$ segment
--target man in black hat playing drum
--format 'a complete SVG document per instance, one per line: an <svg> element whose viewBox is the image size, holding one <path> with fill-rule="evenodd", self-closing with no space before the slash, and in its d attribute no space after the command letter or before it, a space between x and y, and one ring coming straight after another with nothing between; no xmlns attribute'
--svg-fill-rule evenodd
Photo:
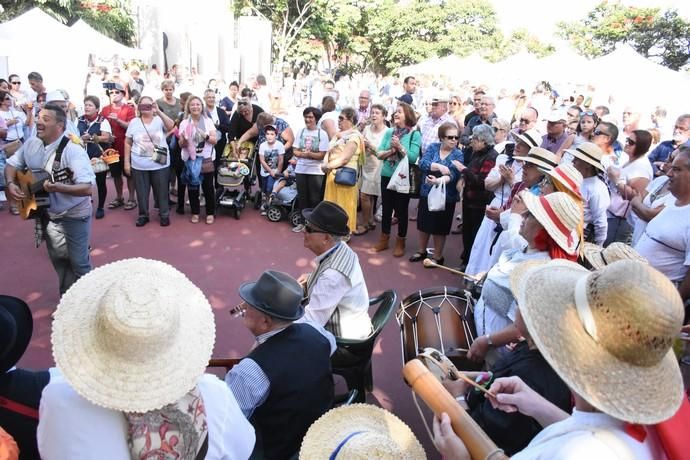
<svg viewBox="0 0 690 460"><path fill-rule="evenodd" d="M341 207L331 201L323 201L312 209L306 209L302 212L306 222L304 233L304 246L315 254L316 270L300 278L308 297L308 303L305 307L305 314L301 321L309 321L323 326L337 337L352 339L360 339L368 337L372 330L372 324L368 313L369 303L369 295L357 254L342 240L349 235L348 215Z"/></svg>
<svg viewBox="0 0 690 460"><path fill-rule="evenodd" d="M330 361L330 356L335 344L331 342L316 328L309 324L294 323L305 314L302 303L303 289L295 279L284 273L276 271L265 271L257 282L244 283L239 289L239 293L244 302L239 308L245 325L256 338L258 346L226 375L225 379L237 400L242 411L256 429L256 444L251 458L288 459L298 452L301 441L312 423L331 408L333 400L333 384Z"/></svg>

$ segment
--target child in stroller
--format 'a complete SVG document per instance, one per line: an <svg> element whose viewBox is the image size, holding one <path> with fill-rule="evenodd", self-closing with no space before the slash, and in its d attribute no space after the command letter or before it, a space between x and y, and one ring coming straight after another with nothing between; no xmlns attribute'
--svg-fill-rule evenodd
<svg viewBox="0 0 690 460"><path fill-rule="evenodd" d="M297 195L295 167L296 163L296 158L289 159L288 165L283 174L274 184L273 188L268 201L268 207L266 213L268 219L273 222L277 222L281 220L286 216L292 225L295 226L301 222L301 216L299 210L295 208Z"/></svg>

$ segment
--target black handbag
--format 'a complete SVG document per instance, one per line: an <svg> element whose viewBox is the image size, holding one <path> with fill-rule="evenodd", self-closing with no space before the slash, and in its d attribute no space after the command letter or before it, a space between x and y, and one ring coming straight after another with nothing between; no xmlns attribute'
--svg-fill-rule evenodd
<svg viewBox="0 0 690 460"><path fill-rule="evenodd" d="M422 172L420 168L417 164L409 164L409 180L410 184L409 195L412 198L419 198L422 182Z"/></svg>
<svg viewBox="0 0 690 460"><path fill-rule="evenodd" d="M357 170L353 168L347 167L342 167L337 169L335 174L334 181L336 184L346 186L355 186L357 183Z"/></svg>

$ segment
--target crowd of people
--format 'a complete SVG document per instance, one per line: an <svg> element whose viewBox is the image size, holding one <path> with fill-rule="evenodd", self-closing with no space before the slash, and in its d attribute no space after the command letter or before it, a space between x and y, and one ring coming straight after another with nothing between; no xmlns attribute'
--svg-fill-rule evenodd
<svg viewBox="0 0 690 460"><path fill-rule="evenodd" d="M631 105L618 115L592 95L557 96L541 84L530 94L492 96L488 87L418 91L416 77L405 77L399 89L391 80L362 76L320 80L300 89L291 78L288 98L300 106L303 125L282 111L285 92L272 91L261 74L248 85L231 83L225 96L217 81L191 93L177 74L144 80L134 68L126 80L95 73L79 105L61 90L48 90L38 72L27 75L33 93L23 92L18 74L0 81L0 130L3 186L11 214L20 214L29 191L19 183L24 170L49 172L53 178L39 184L50 200L34 212L37 246L44 240L59 280L61 300L54 318L52 342L56 368L36 373L14 368L31 338L31 310L20 298L0 297L2 379L6 410L0 407L0 424L15 440L25 458L67 459L93 447L107 458L148 458L153 455L187 458L292 458L308 440L307 430L334 405L332 366L349 358L336 345L336 339L365 340L373 331L365 273L348 242L381 226L372 254L391 250L392 257L447 266L446 257L482 286L473 314L477 334L466 355L486 370L474 375L492 391L489 397L458 380L445 385L501 450L518 458L609 458L670 458L675 439L652 429L689 407L672 342L687 338L690 316L690 114L678 114L671 126L660 106L648 121ZM93 269L89 257L91 218L107 218L106 213L137 209L136 227L149 225L151 194L161 227L171 226L170 206L194 223L215 223L221 159L238 153L248 141L255 146L251 161L261 193L260 210L264 214L283 187L294 187L300 218L293 225L315 257L313 271L298 278L270 270L238 289L243 303L234 309L258 343L226 376L225 384L204 373L215 338L212 312L205 295L174 268L160 262L132 258ZM434 419L434 443L445 459L470 457L444 413ZM358 433L354 427L334 448L332 459ZM415 249L408 249L409 222L416 222ZM144 287L127 281L144 272L152 281ZM446 244L450 233L462 234L462 247ZM116 196L108 203L107 174L112 177Z"/></svg>

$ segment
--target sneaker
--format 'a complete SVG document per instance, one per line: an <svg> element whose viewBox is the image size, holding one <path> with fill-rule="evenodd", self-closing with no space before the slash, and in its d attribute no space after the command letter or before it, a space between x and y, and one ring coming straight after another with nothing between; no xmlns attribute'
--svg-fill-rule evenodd
<svg viewBox="0 0 690 460"><path fill-rule="evenodd" d="M148 223L149 222L149 218L145 216L139 216L136 221L136 224L134 224L138 227L142 227Z"/></svg>
<svg viewBox="0 0 690 460"><path fill-rule="evenodd" d="M160 220L160 226L162 227L166 227L170 225L170 221L169 217L161 217Z"/></svg>
<svg viewBox="0 0 690 460"><path fill-rule="evenodd" d="M300 224L292 228L292 232L296 233L300 233L304 231L305 226L304 224Z"/></svg>
<svg viewBox="0 0 690 460"><path fill-rule="evenodd" d="M260 214L261 216L265 216L267 215L267 211L265 210L261 210Z"/></svg>

